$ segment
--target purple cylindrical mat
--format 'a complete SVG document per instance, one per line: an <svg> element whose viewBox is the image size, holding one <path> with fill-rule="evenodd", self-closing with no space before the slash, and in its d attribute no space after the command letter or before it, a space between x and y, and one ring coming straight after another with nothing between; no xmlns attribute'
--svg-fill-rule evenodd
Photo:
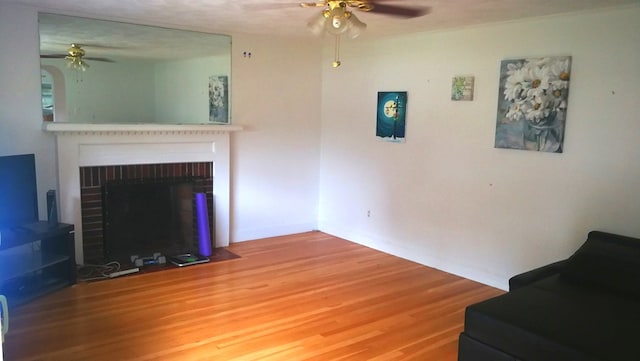
<svg viewBox="0 0 640 361"><path fill-rule="evenodd" d="M207 202L205 193L196 193L196 201L197 223L198 228L199 250L200 255L208 257L212 255L212 246L210 236Z"/></svg>

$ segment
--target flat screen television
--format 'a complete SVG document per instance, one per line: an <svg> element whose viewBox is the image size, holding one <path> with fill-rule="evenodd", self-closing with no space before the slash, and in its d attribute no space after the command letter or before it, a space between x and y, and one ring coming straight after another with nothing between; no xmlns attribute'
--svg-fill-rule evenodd
<svg viewBox="0 0 640 361"><path fill-rule="evenodd" d="M0 229L14 227L38 221L37 183L36 178L35 158L34 154L23 154L21 155L0 156Z"/></svg>

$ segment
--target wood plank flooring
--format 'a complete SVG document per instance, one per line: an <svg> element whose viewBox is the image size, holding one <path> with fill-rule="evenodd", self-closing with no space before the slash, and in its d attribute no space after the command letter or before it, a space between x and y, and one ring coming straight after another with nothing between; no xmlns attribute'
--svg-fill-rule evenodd
<svg viewBox="0 0 640 361"><path fill-rule="evenodd" d="M234 244L228 248L242 258L76 285L11 310L10 329L4 344L5 360L332 360L424 360L453 361L457 359L457 339L463 324L464 308L469 304L498 295L503 291L407 261L319 232L292 235Z"/></svg>

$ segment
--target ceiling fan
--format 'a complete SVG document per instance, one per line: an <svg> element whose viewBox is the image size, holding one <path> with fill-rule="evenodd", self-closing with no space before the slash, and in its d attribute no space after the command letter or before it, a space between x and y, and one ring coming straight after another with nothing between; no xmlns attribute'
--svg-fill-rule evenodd
<svg viewBox="0 0 640 361"><path fill-rule="evenodd" d="M301 2L300 6L305 8L316 7L325 7L334 8L339 6L356 8L362 11L407 18L419 17L425 15L430 11L430 7L412 7L393 5L385 5L384 3L391 0L336 0L324 0L326 1L312 2Z"/></svg>
<svg viewBox="0 0 640 361"><path fill-rule="evenodd" d="M374 13L398 17L407 19L423 16L430 12L430 7L413 7L383 4L390 0L326 0L315 2L302 2L298 5L304 8L324 8L319 15L313 17L307 24L311 31L317 35L319 35L326 31L328 33L336 36L335 54L335 58L332 64L334 68L340 66L339 53L339 44L341 35L345 35L351 38L355 38L361 34L366 28L366 23L360 21L352 11L351 8L364 12Z"/></svg>
<svg viewBox="0 0 640 361"><path fill-rule="evenodd" d="M64 58L67 62L67 67L77 70L85 71L90 67L85 60L99 61L104 62L108 62L113 63L114 61L110 59L106 58L94 57L85 57L86 52L85 51L80 44L72 43L68 49L66 54L50 54L52 55L43 54L39 57L44 58Z"/></svg>

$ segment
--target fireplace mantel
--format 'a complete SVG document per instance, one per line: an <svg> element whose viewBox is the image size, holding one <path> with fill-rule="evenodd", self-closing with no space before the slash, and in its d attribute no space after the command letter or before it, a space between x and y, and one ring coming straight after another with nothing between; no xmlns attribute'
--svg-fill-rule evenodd
<svg viewBox="0 0 640 361"><path fill-rule="evenodd" d="M57 139L56 143L58 164L58 192L60 221L75 225L76 257L77 263L84 264L79 173L80 167L91 166L188 162L212 162L214 166L213 192L214 196L214 214L210 224L215 224L215 247L228 246L230 241L230 195L231 133L242 130L241 126L202 124L102 124L60 123L52 122L43 124L43 130L55 135Z"/></svg>
<svg viewBox="0 0 640 361"><path fill-rule="evenodd" d="M125 123L113 124L89 123L66 123L44 122L43 129L48 132L67 135L172 135L205 134L222 134L230 132L242 130L242 126L213 124L165 124L157 123L153 124L149 123L129 124Z"/></svg>

